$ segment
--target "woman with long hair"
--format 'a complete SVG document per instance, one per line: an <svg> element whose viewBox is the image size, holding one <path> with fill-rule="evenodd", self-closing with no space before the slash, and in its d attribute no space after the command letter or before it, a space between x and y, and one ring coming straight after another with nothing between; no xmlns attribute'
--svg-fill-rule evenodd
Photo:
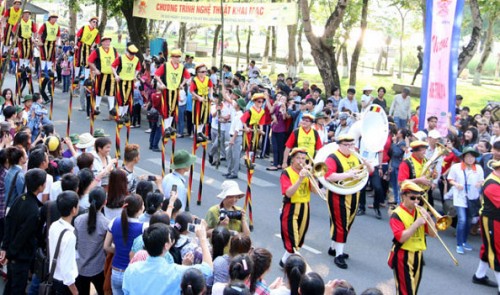
<svg viewBox="0 0 500 295"><path fill-rule="evenodd" d="M114 219L107 232L104 244L104 250L108 253L115 253L112 261L111 284L112 290L114 295L123 295L122 285L124 272L130 261L130 252L135 238L142 234L143 228L143 223L139 222L138 218L145 208L141 197L135 194L132 194L125 198L122 211L121 216Z"/></svg>
<svg viewBox="0 0 500 295"><path fill-rule="evenodd" d="M113 219L119 216L122 212L122 208L125 199L129 194L127 187L127 179L126 174L123 170L119 169L115 169L110 173L109 177L108 194L107 203L104 209L104 213L108 219Z"/></svg>
<svg viewBox="0 0 500 295"><path fill-rule="evenodd" d="M221 226L219 226L213 230L211 238L212 250L212 257L215 262L216 257L217 258L224 255L224 250L227 246L229 243L231 236L231 235L227 227Z"/></svg>
<svg viewBox="0 0 500 295"><path fill-rule="evenodd" d="M5 98L5 102L3 106L1 107L3 108L7 106L14 106L16 105L13 99L13 93L11 89L9 88L7 88L2 91L2 96Z"/></svg>
<svg viewBox="0 0 500 295"><path fill-rule="evenodd" d="M462 141L463 150L464 149L468 147L473 147L477 144L478 140L478 130L474 127L469 127L464 133Z"/></svg>
<svg viewBox="0 0 500 295"><path fill-rule="evenodd" d="M76 280L76 285L80 294L90 294L90 283L92 283L99 295L103 294L104 274L105 253L103 249L104 240L106 236L109 220L102 214L102 210L106 202L106 194L103 188L97 186L88 194L88 198L90 205L88 213L83 214L77 217L74 223L77 240L76 246L79 254L77 259L78 271L79 274Z"/></svg>
<svg viewBox="0 0 500 295"><path fill-rule="evenodd" d="M296 254L291 254L293 255L289 256L285 263L284 271L285 273L285 284L283 284L279 287L275 289L271 290L271 295L282 295L286 294L293 295L298 295L299 293L298 291L301 278L306 272L306 263L304 259L300 256Z"/></svg>
<svg viewBox="0 0 500 295"><path fill-rule="evenodd" d="M249 279L251 274L253 270L253 263L251 259L247 254L241 254L234 257L231 261L229 267L229 273L230 281L227 283L223 283L221 282L215 283L212 289L212 295L223 295L226 285L231 285L231 283L240 282L245 283Z"/></svg>
<svg viewBox="0 0 500 295"><path fill-rule="evenodd" d="M250 254L253 264L253 270L250 279L250 292L262 295L270 295L270 290L264 280L264 276L269 270L271 265L272 259L272 254L267 249L263 248L255 248Z"/></svg>
<svg viewBox="0 0 500 295"><path fill-rule="evenodd" d="M162 192L158 191L153 192L149 192L146 197L145 208L145 212L139 217L139 221L140 221L144 223L149 222L153 214L159 211L163 211L161 209L162 202L164 197Z"/></svg>
<svg viewBox="0 0 500 295"><path fill-rule="evenodd" d="M189 268L184 274L182 278L181 285L181 295L200 295L205 294L206 289L205 278L200 270L193 268Z"/></svg>
<svg viewBox="0 0 500 295"><path fill-rule="evenodd" d="M229 253L222 256L220 256L213 260L213 264L214 266L213 270L214 280L214 284L219 282L223 283L227 283L230 281L229 270L230 261L238 254L246 254L250 251L252 243L250 237L242 234L237 234L231 238L229 250Z"/></svg>

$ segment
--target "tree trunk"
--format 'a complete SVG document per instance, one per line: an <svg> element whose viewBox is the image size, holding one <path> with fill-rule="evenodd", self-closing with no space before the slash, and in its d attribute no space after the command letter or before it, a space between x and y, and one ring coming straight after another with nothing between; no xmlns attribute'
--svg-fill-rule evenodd
<svg viewBox="0 0 500 295"><path fill-rule="evenodd" d="M348 0L339 0L333 12L329 17L325 25L325 30L322 36L320 37L315 36L313 32L310 14L310 10L308 6L308 0L300 0L300 3L304 28L304 33L311 47L311 54L316 64L323 82L325 91L329 92L333 86L337 86L340 90L340 81L337 68L337 62L335 58L335 49L333 45L333 38L345 15Z"/></svg>
<svg viewBox="0 0 500 295"><path fill-rule="evenodd" d="M143 32L147 32L147 19L135 17L133 15L133 1L124 1L120 8L126 21L129 34L130 41L134 43L140 50L138 56L142 62L143 56L142 54L149 45L149 36Z"/></svg>
<svg viewBox="0 0 500 295"><path fill-rule="evenodd" d="M288 57L287 61L288 77L292 77L292 78L297 76L297 65L296 44L295 40L297 33L297 25L289 25L287 26L288 36Z"/></svg>
<svg viewBox="0 0 500 295"><path fill-rule="evenodd" d="M272 28L272 33L271 52L271 69L270 74L274 74L276 70L276 59L277 45L277 41L276 28L274 25Z"/></svg>
<svg viewBox="0 0 500 295"><path fill-rule="evenodd" d="M480 41L481 36L481 32L483 24L483 20L482 20L479 8L478 0L470 0L469 2L473 23L473 27L471 37L468 44L462 48L462 52L459 54L458 61L458 77L461 73L466 67L476 52L478 46Z"/></svg>
<svg viewBox="0 0 500 295"><path fill-rule="evenodd" d="M269 54L270 48L271 26L268 26L266 33L265 46L264 52L262 60L262 69L266 69L268 66Z"/></svg>
<svg viewBox="0 0 500 295"><path fill-rule="evenodd" d="M167 33L168 29L172 23L172 21L167 21L166 25L165 26L161 35L160 35L161 37L165 37L165 36Z"/></svg>
<svg viewBox="0 0 500 295"><path fill-rule="evenodd" d="M400 38L399 59L399 71L398 78L401 79L402 79L403 69L403 40L405 28L405 18L401 10L399 10L399 11L401 15L401 34Z"/></svg>
<svg viewBox="0 0 500 295"><path fill-rule="evenodd" d="M250 45L252 30L250 25L248 28L247 40L246 47L246 58L247 66L250 62Z"/></svg>
<svg viewBox="0 0 500 295"><path fill-rule="evenodd" d="M236 66L236 70L239 70L239 65L241 49L241 42L239 32L239 25L236 26L236 30L237 48Z"/></svg>
<svg viewBox="0 0 500 295"><path fill-rule="evenodd" d="M117 24L117 32L120 32L123 24L123 19L122 17L117 15L116 17L115 15L115 20Z"/></svg>
<svg viewBox="0 0 500 295"><path fill-rule="evenodd" d="M178 40L178 44L177 47L182 51L184 51L186 40L186 35L187 25L185 22L181 22L180 24Z"/></svg>
<svg viewBox="0 0 500 295"><path fill-rule="evenodd" d="M99 16L100 14L100 5L98 1L96 1L96 14L94 15Z"/></svg>
<svg viewBox="0 0 500 295"><path fill-rule="evenodd" d="M349 64L347 48L347 44L345 43L344 43L340 50L342 51L342 70L343 68L342 74L342 78L344 79L348 78L349 70Z"/></svg>
<svg viewBox="0 0 500 295"><path fill-rule="evenodd" d="M102 37L103 35L107 24L108 16L108 9L107 0L106 0L101 3L103 3L102 12L100 16L99 26L98 27L99 33Z"/></svg>
<svg viewBox="0 0 500 295"><path fill-rule="evenodd" d="M486 35L486 39L484 45L484 49L481 56L480 60L476 68L473 81L472 84L477 86L481 86L481 76L483 68L483 67L485 63L489 57L491 52L492 52L493 34L493 30L495 22L494 16L489 19L489 22Z"/></svg>
<svg viewBox="0 0 500 295"><path fill-rule="evenodd" d="M73 40L75 39L77 20L77 8L76 4L72 4L69 8L69 40Z"/></svg>
<svg viewBox="0 0 500 295"><path fill-rule="evenodd" d="M303 25L301 24L298 31L297 38L298 57L298 71L299 73L303 73L304 71L304 63L303 52L302 41L303 29Z"/></svg>
<svg viewBox="0 0 500 295"><path fill-rule="evenodd" d="M362 9L361 23L360 27L361 29L361 33L354 50L352 55L351 62L350 75L349 84L350 86L354 86L356 85L357 71L357 67L361 50L363 45L364 37L366 30L367 24L368 4L368 0L363 0Z"/></svg>
<svg viewBox="0 0 500 295"><path fill-rule="evenodd" d="M218 47L219 41L219 35L222 27L221 25L217 25L214 34L213 44L212 53L212 66L215 66L216 64L216 60ZM222 48L223 45L224 44L220 44Z"/></svg>

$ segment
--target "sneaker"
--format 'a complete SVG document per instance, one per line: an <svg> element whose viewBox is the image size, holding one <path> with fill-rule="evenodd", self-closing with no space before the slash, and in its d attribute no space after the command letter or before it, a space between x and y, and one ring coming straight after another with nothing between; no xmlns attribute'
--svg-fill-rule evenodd
<svg viewBox="0 0 500 295"><path fill-rule="evenodd" d="M366 215L365 214L365 210L361 209L358 209L357 213L355 214L358 216Z"/></svg>
<svg viewBox="0 0 500 295"><path fill-rule="evenodd" d="M463 246L457 246L456 251L458 254L464 254L464 250Z"/></svg>
<svg viewBox="0 0 500 295"><path fill-rule="evenodd" d="M225 178L228 179L236 179L239 177L236 175L230 174L232 175L229 175Z"/></svg>
<svg viewBox="0 0 500 295"><path fill-rule="evenodd" d="M334 262L339 268L343 269L347 269L348 267L347 262L346 264L345 259L343 255L341 255L334 258Z"/></svg>
<svg viewBox="0 0 500 295"><path fill-rule="evenodd" d="M472 278L472 282L475 284L478 284L491 287L496 287L498 286L497 283L496 283L488 278L488 276L484 276L483 278L477 278L475 274L474 274Z"/></svg>
<svg viewBox="0 0 500 295"><path fill-rule="evenodd" d="M472 251L473 249L473 247L467 243L463 243L463 249L467 251Z"/></svg>
<svg viewBox="0 0 500 295"><path fill-rule="evenodd" d="M147 129L143 132L147 133L151 133L152 129L151 131L151 128Z"/></svg>
<svg viewBox="0 0 500 295"><path fill-rule="evenodd" d="M224 177L226 177L232 174L229 173L225 173L221 175Z"/></svg>

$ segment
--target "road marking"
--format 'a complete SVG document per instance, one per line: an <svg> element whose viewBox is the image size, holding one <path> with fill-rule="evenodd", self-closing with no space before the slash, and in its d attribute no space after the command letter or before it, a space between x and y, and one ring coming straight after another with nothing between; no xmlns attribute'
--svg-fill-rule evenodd
<svg viewBox="0 0 500 295"><path fill-rule="evenodd" d="M322 252L316 249L311 247L304 244L301 249L307 250L308 251L314 254L318 255L322 254ZM281 235L279 234L275 234L276 237L280 239L281 239Z"/></svg>

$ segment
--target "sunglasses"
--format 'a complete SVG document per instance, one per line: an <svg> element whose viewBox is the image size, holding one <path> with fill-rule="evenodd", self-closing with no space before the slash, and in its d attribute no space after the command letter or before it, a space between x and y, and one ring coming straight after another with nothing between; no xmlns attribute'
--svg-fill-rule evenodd
<svg viewBox="0 0 500 295"><path fill-rule="evenodd" d="M174 55L170 57L174 58L180 58L182 56L178 56Z"/></svg>
<svg viewBox="0 0 500 295"><path fill-rule="evenodd" d="M95 20L90 23L98 23L98 21L95 21Z"/></svg>
<svg viewBox="0 0 500 295"><path fill-rule="evenodd" d="M207 73L207 71L200 71L197 73Z"/></svg>
<svg viewBox="0 0 500 295"><path fill-rule="evenodd" d="M263 103L263 100L257 100L256 103Z"/></svg>
<svg viewBox="0 0 500 295"><path fill-rule="evenodd" d="M421 196L410 196L410 198L409 196L410 200L414 201L417 200L421 200Z"/></svg>

